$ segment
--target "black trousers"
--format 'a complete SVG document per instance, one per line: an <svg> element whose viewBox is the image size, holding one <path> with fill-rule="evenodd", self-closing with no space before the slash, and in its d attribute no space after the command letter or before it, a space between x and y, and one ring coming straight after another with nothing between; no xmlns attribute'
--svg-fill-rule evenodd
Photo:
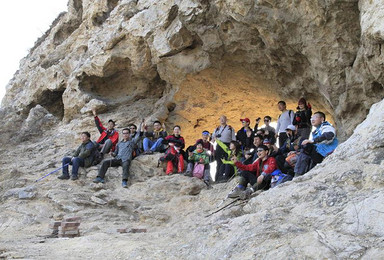
<svg viewBox="0 0 384 260"><path fill-rule="evenodd" d="M279 132L279 148L283 147L283 146L285 142L288 138L287 134L285 132L281 132L280 134Z"/></svg>
<svg viewBox="0 0 384 260"><path fill-rule="evenodd" d="M217 164L216 167L216 176L220 175L220 170L222 163L221 159L227 159L227 155L225 151L218 145L217 144L215 155L215 159ZM229 146L229 143L223 143L228 146Z"/></svg>
<svg viewBox="0 0 384 260"><path fill-rule="evenodd" d="M253 172L246 171L242 171L240 175L242 176L239 179L239 184L245 187L247 187L248 183L252 186L255 184L256 184L257 180L256 174Z"/></svg>
<svg viewBox="0 0 384 260"><path fill-rule="evenodd" d="M104 179L106 173L109 167L115 167L122 166L123 168L122 180L128 180L129 175L129 171L131 160L128 160L124 162L123 163L121 159L117 159L114 158L110 159L106 159L101 162L101 166L99 170L98 177L100 177Z"/></svg>

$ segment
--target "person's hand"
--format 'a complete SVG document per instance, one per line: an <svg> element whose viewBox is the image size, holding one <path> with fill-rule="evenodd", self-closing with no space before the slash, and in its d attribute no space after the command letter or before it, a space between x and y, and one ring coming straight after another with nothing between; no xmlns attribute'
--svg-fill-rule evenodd
<svg viewBox="0 0 384 260"><path fill-rule="evenodd" d="M305 145L309 143L313 143L313 141L307 139L303 141L302 144L303 145Z"/></svg>
<svg viewBox="0 0 384 260"><path fill-rule="evenodd" d="M165 124L163 121L162 126L163 130L165 130L166 129Z"/></svg>
<svg viewBox="0 0 384 260"><path fill-rule="evenodd" d="M96 110L94 109L92 109L92 112L95 117L97 116Z"/></svg>
<svg viewBox="0 0 384 260"><path fill-rule="evenodd" d="M260 122L261 118L259 117L255 120L258 124Z"/></svg>

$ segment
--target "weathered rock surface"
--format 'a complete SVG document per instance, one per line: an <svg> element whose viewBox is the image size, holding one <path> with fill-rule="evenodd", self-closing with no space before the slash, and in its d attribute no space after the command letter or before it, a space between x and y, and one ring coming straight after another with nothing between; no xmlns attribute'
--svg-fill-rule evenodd
<svg viewBox="0 0 384 260"><path fill-rule="evenodd" d="M64 256L103 259L369 259L383 259L384 183L384 117L383 58L382 54L384 5L379 0L341 1L232 1L110 0L102 1L70 0L67 13L60 15L23 61L10 83L0 111L0 258L54 259ZM214 185L209 191L200 180L179 175L164 176L162 169L156 167L159 155L140 156L132 162L129 189L121 188L121 168L112 168L108 172L105 185L91 183L97 174L97 167L82 170L78 181L59 181L54 174L39 182L34 181L60 166L60 159L79 144L78 133L89 130L94 140L98 135L90 111L96 109L104 123L110 118L116 119L119 131L131 122L138 124L143 117L149 122L157 119L164 120L169 127L176 123L180 124L188 143L192 143L203 129L212 130L220 114L227 114L236 129L238 118L246 116L252 119L268 113L276 119L278 112L274 103L284 98L293 110L299 96L306 96L316 110L325 110L333 118L344 141L332 155L306 175L258 195L245 204L239 204L207 217L236 183ZM72 216L81 216L81 237L71 239L48 238L50 221ZM146 233L118 233L118 229L146 228Z"/></svg>
<svg viewBox="0 0 384 260"><path fill-rule="evenodd" d="M49 30L36 44L29 54L21 63L20 69L7 87L8 91L3 101L3 108L13 108L15 117L27 117L31 109L38 104L60 120L84 119L93 107L99 108L101 112L119 113L124 105L127 109L126 118L134 121L138 114L151 120L157 119L166 120L168 127L178 122L183 127L185 137L194 139L193 130L212 129L217 123L218 114L227 114L235 127L240 115L255 118L269 113L275 120L279 112L274 105L278 100L285 99L293 110L299 96L304 96L312 103L315 110L324 110L334 119L343 140L351 134L354 127L364 119L370 106L384 97L381 48L383 26L381 20L383 9L381 1L333 1L306 3L283 1L194 1L176 1L172 0L150 1L102 1L98 2L69 0L68 12L58 17Z"/></svg>

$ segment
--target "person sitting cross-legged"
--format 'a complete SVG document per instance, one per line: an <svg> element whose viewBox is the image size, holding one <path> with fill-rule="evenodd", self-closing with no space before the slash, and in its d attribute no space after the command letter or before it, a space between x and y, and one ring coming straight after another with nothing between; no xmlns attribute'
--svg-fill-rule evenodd
<svg viewBox="0 0 384 260"><path fill-rule="evenodd" d="M65 180L70 178L68 170L68 164L72 165L72 175L71 180L78 180L78 171L79 167L90 167L92 164L94 159L96 147L95 147L93 142L90 139L91 136L89 132L82 132L81 135L82 144L78 148L72 157L64 157L62 161L63 168L62 175L57 178Z"/></svg>
<svg viewBox="0 0 384 260"><path fill-rule="evenodd" d="M241 170L246 171L239 179L239 183L235 188L227 197L234 198L239 197L242 199L248 198L251 194L257 190L266 190L270 188L271 181L272 177L272 172L276 170L277 166L275 158L271 157L268 157L268 147L264 145L257 147L258 159L251 164L245 165L239 161L236 157L232 157L231 161L232 160L236 167L237 167ZM253 186L247 189L248 182Z"/></svg>
<svg viewBox="0 0 384 260"><path fill-rule="evenodd" d="M123 136L123 140L118 143L115 152L111 154L115 158L106 159L101 162L101 166L98 173L97 178L92 181L95 183L104 183L105 175L109 167L116 167L121 166L123 167L122 182L122 187L127 189L127 183L129 175L129 170L132 158L132 154L135 146L140 138L140 132L137 132L134 138L131 140L130 131L127 127L122 130ZM142 129L142 124L140 124L139 128Z"/></svg>

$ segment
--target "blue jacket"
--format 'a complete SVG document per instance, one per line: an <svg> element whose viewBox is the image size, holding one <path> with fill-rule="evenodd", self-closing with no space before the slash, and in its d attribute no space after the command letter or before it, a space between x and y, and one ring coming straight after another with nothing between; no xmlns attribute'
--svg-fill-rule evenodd
<svg viewBox="0 0 384 260"><path fill-rule="evenodd" d="M316 151L324 157L325 157L331 153L335 150L338 144L338 140L336 136L336 132L334 127L328 122L324 121L321 125L317 127L315 131L312 133L313 139L314 142L316 147Z"/></svg>

